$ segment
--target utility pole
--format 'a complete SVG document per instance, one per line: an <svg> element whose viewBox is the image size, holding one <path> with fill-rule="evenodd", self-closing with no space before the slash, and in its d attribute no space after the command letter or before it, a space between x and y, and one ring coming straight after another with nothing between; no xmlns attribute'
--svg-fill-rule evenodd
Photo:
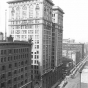
<svg viewBox="0 0 88 88"><path fill-rule="evenodd" d="M6 25L7 17L7 10L5 10L5 39L6 41L7 33L6 31L8 30L6 30L7 24Z"/></svg>
<svg viewBox="0 0 88 88"><path fill-rule="evenodd" d="M82 72L80 70L79 74L80 72L80 88L81 88L81 74Z"/></svg>

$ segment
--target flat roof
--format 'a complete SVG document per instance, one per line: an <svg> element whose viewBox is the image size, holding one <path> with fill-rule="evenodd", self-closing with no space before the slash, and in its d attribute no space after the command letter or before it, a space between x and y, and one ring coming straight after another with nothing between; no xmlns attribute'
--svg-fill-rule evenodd
<svg viewBox="0 0 88 88"><path fill-rule="evenodd" d="M34 1L32 0L13 0L11 1L6 2L9 4L12 3L22 2L29 1ZM45 0L48 2L53 5L54 5L52 1L53 0Z"/></svg>
<svg viewBox="0 0 88 88"><path fill-rule="evenodd" d="M0 40L0 44L7 44L5 43L12 44L33 44L27 41L10 41L2 40L1 42Z"/></svg>

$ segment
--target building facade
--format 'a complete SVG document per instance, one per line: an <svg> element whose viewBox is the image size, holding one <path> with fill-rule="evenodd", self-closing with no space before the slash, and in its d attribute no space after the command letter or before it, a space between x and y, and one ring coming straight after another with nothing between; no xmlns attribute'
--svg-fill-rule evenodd
<svg viewBox="0 0 88 88"><path fill-rule="evenodd" d="M58 67L62 62L61 63L62 55L62 48L63 34L63 16L64 12L63 11L60 7L56 6L53 6L52 9L53 10L52 13L52 23L53 21L52 26L52 64L54 61L55 67Z"/></svg>
<svg viewBox="0 0 88 88"><path fill-rule="evenodd" d="M51 37L52 33L52 8L53 4L51 0L30 0L32 1L26 0L27 1L23 0L15 0L17 1L12 1L8 2L9 6L9 27L11 34L14 38L14 40L26 40L26 41L31 38L32 38L33 42L32 55L33 56L32 59L32 65L38 65L38 61L39 61L41 70L41 74L45 74L44 73L51 70L51 55L52 35Z"/></svg>
<svg viewBox="0 0 88 88"><path fill-rule="evenodd" d="M68 58L74 59L73 60L74 64L76 64L80 62L84 57L84 44L80 43L63 43L63 50L61 51L63 51L62 55Z"/></svg>
<svg viewBox="0 0 88 88"><path fill-rule="evenodd" d="M8 41L6 41L0 42L0 88L31 88L31 43L25 42L13 42L10 37L10 41L8 38Z"/></svg>

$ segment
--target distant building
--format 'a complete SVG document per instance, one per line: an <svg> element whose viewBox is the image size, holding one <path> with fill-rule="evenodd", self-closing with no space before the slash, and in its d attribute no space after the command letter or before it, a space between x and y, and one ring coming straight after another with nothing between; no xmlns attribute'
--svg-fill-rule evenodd
<svg viewBox="0 0 88 88"><path fill-rule="evenodd" d="M63 43L75 43L75 40L73 39L63 39Z"/></svg>
<svg viewBox="0 0 88 88"><path fill-rule="evenodd" d="M80 43L63 43L63 48L62 53L63 51L62 55L69 58L73 59L73 61L76 65L79 61L80 63L80 59L81 61L84 57L84 44Z"/></svg>
<svg viewBox="0 0 88 88"><path fill-rule="evenodd" d="M0 41L0 88L31 88L31 46L32 46L30 41L28 42L13 41L13 39L11 36L6 39L8 40Z"/></svg>

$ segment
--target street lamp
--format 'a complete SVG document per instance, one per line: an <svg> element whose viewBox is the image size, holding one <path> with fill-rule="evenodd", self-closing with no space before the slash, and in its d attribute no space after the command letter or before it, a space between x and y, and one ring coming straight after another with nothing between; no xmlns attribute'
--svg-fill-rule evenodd
<svg viewBox="0 0 88 88"><path fill-rule="evenodd" d="M81 74L82 72L80 70L79 74L80 72L80 88L81 88Z"/></svg>

